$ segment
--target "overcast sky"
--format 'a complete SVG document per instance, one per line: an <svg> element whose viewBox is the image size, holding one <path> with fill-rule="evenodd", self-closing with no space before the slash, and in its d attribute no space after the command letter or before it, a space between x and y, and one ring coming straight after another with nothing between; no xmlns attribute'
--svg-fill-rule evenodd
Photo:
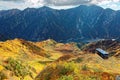
<svg viewBox="0 0 120 80"><path fill-rule="evenodd" d="M65 9L69 8L83 4L88 5L94 4L100 6L104 8L110 8L116 10L120 10L120 0L0 0L0 10L7 9L14 9L12 8L24 9L28 7L33 7L37 8L43 6L48 6L58 9Z"/></svg>

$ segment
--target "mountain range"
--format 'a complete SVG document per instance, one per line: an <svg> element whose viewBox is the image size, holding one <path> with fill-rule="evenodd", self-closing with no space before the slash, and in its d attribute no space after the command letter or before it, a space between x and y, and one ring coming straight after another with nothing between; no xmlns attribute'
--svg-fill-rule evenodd
<svg viewBox="0 0 120 80"><path fill-rule="evenodd" d="M49 39L53 39L59 42L79 41L84 40L103 39L116 39L120 37L120 11L115 11L108 8L109 9L104 9L98 6L93 5L89 6L82 5L77 7L65 10L56 10L45 6L40 8L29 8L22 10L15 9L9 10L1 10L0 13L0 40L5 40L9 39L20 38L31 41L39 41Z"/></svg>

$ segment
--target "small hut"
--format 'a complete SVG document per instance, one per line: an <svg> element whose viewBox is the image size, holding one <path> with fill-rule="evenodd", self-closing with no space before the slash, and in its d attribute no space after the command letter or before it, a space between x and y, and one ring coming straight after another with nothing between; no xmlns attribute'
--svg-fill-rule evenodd
<svg viewBox="0 0 120 80"><path fill-rule="evenodd" d="M104 59L108 59L109 53L105 51L100 48L97 48L96 50L98 55Z"/></svg>

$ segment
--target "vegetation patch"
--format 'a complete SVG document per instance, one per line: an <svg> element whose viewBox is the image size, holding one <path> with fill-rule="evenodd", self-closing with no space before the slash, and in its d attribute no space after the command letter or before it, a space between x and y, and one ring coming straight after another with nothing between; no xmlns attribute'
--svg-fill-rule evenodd
<svg viewBox="0 0 120 80"><path fill-rule="evenodd" d="M33 78L32 72L32 68L30 66L24 65L19 61L16 60L12 58L8 58L6 62L6 65L3 66L8 70L9 70L13 72L15 76L20 77L21 79L25 79L23 78L28 75L32 78Z"/></svg>
<svg viewBox="0 0 120 80"><path fill-rule="evenodd" d="M70 74L74 74L76 70L77 68L78 70L78 66L73 62L60 62L58 63L54 63L48 66L37 76L35 80L56 80L60 78L60 79L64 78L68 75ZM69 75L68 77L70 77Z"/></svg>
<svg viewBox="0 0 120 80"><path fill-rule="evenodd" d="M75 63L79 63L83 61L83 58L81 57L79 57L76 59L71 60L75 62Z"/></svg>
<svg viewBox="0 0 120 80"><path fill-rule="evenodd" d="M85 71L89 70L88 66L86 65L82 65L81 69Z"/></svg>
<svg viewBox="0 0 120 80"><path fill-rule="evenodd" d="M73 76L71 75L66 76L65 74L65 76L61 76L58 80L74 80Z"/></svg>

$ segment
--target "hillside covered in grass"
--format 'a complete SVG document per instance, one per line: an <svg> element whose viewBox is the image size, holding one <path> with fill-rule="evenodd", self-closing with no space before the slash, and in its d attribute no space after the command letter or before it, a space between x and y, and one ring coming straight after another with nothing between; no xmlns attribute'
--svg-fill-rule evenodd
<svg viewBox="0 0 120 80"><path fill-rule="evenodd" d="M34 42L28 41L21 39L15 39L13 40L8 40L4 42L0 42L0 80L47 80L115 80L120 73L120 53L119 55L120 49L120 43L117 41L111 41L113 40L107 41L100 41L86 44L79 46L83 43L72 43L74 42L68 43L59 43L53 40L49 39L45 41L38 42ZM101 48L109 52L110 55L108 59L104 59L100 57L100 56L96 54L95 48Z"/></svg>

